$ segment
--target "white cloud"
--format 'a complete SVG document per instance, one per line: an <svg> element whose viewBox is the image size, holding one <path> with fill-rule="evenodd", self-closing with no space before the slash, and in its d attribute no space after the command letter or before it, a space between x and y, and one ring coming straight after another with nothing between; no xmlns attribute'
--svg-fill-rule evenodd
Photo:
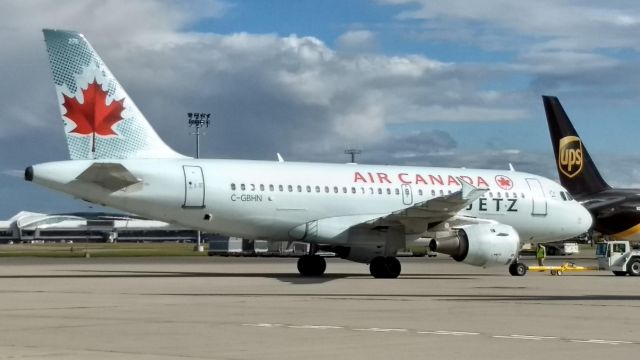
<svg viewBox="0 0 640 360"><path fill-rule="evenodd" d="M343 50L356 52L369 51L375 49L376 45L375 35L372 31L366 30L351 30L342 34L336 39L336 43L337 47Z"/></svg>

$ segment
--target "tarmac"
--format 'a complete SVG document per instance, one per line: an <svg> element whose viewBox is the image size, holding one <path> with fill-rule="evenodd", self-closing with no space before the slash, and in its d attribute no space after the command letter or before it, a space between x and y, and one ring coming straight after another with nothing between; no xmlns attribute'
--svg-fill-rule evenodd
<svg viewBox="0 0 640 360"><path fill-rule="evenodd" d="M297 275L295 259L199 257L179 258L0 258L0 359L370 359L575 359L632 358L640 354L640 278L616 277L607 272L570 273L560 277L533 272L524 277L511 277L505 267L482 269L439 258L402 258L403 273L399 279L372 279L366 266L337 259L328 259L327 274L321 278L302 278ZM582 259L579 265L594 265L594 261Z"/></svg>

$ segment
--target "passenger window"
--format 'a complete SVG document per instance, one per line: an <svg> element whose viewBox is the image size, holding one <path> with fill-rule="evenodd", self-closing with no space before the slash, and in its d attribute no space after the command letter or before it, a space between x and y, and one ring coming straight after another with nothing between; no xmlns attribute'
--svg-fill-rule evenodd
<svg viewBox="0 0 640 360"><path fill-rule="evenodd" d="M251 191L255 191L256 189L255 184L250 184L250 187Z"/></svg>
<svg viewBox="0 0 640 360"><path fill-rule="evenodd" d="M356 188L355 187L351 187L351 191L353 195L354 194L356 193Z"/></svg>
<svg viewBox="0 0 640 360"><path fill-rule="evenodd" d="M260 191L264 191L265 189L265 188L264 184L260 184L259 187L260 187Z"/></svg>
<svg viewBox="0 0 640 360"><path fill-rule="evenodd" d="M236 186L235 183L231 183L231 190L234 191L236 190Z"/></svg>
<svg viewBox="0 0 640 360"><path fill-rule="evenodd" d="M284 190L283 185L278 185L280 193L281 192L285 191Z"/></svg>
<svg viewBox="0 0 640 360"><path fill-rule="evenodd" d="M241 184L240 189L243 191L245 191L245 184Z"/></svg>
<svg viewBox="0 0 640 360"><path fill-rule="evenodd" d="M509 198L510 197L508 192L505 192L505 198Z"/></svg>
<svg viewBox="0 0 640 360"><path fill-rule="evenodd" d="M302 192L302 186L300 185L297 186L297 191L300 192Z"/></svg>
<svg viewBox="0 0 640 360"><path fill-rule="evenodd" d="M440 196L444 196L444 194L443 190L439 190L439 194Z"/></svg>
<svg viewBox="0 0 640 360"><path fill-rule="evenodd" d="M497 192L496 195L497 198L501 198L501 192Z"/></svg>
<svg viewBox="0 0 640 360"><path fill-rule="evenodd" d="M342 192L346 194L348 191L347 192L347 187L343 187L342 190Z"/></svg>
<svg viewBox="0 0 640 360"><path fill-rule="evenodd" d="M336 195L339 191L337 186L334 186L333 190L334 188L334 193L336 193Z"/></svg>
<svg viewBox="0 0 640 360"><path fill-rule="evenodd" d="M288 190L289 192L293 192L293 186L292 185L288 185Z"/></svg>
<svg viewBox="0 0 640 360"><path fill-rule="evenodd" d="M308 184L306 187L306 190L309 194L311 192L311 188Z"/></svg>
<svg viewBox="0 0 640 360"><path fill-rule="evenodd" d="M361 191L363 195L364 194L367 192L365 192L365 188L363 187L361 187Z"/></svg>
<svg viewBox="0 0 640 360"><path fill-rule="evenodd" d="M383 194L382 188L378 188L378 194L381 195Z"/></svg>
<svg viewBox="0 0 640 360"><path fill-rule="evenodd" d="M423 190L421 189L418 190L418 195L421 196L423 196Z"/></svg>
<svg viewBox="0 0 640 360"><path fill-rule="evenodd" d="M269 191L273 192L274 190L274 186L275 185L271 184L269 186Z"/></svg>
<svg viewBox="0 0 640 360"><path fill-rule="evenodd" d="M523 193L521 193L522 200L523 199L525 198L525 194Z"/></svg>
<svg viewBox="0 0 640 360"><path fill-rule="evenodd" d="M513 192L512 196L513 194L513 198L517 198L518 197L516 192Z"/></svg>
<svg viewBox="0 0 640 360"><path fill-rule="evenodd" d="M450 190L448 190L448 194L451 195L452 193L452 191Z"/></svg>
<svg viewBox="0 0 640 360"><path fill-rule="evenodd" d="M493 197L493 193L491 192L489 192L488 195L488 197L492 198Z"/></svg>
<svg viewBox="0 0 640 360"><path fill-rule="evenodd" d="M434 196L436 195L435 189L434 191L432 188L431 193L431 195Z"/></svg>
<svg viewBox="0 0 640 360"><path fill-rule="evenodd" d="M324 188L325 193L329 193L329 188L330 187L326 186Z"/></svg>
<svg viewBox="0 0 640 360"><path fill-rule="evenodd" d="M389 188L388 187L386 193L387 191L387 195L391 195L391 189Z"/></svg>
<svg viewBox="0 0 640 360"><path fill-rule="evenodd" d="M400 195L400 192L398 188L395 189L395 194L398 195Z"/></svg>
<svg viewBox="0 0 640 360"><path fill-rule="evenodd" d="M315 189L316 193L320 193L321 191L321 190L320 186L315 186Z"/></svg>

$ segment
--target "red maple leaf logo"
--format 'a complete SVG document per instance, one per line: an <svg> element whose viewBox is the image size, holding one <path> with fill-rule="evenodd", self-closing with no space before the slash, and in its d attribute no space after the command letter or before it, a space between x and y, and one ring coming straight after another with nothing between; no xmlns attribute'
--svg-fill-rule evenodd
<svg viewBox="0 0 640 360"><path fill-rule="evenodd" d="M82 90L84 102L80 104L77 99L63 94L64 100L63 106L65 107L66 111L65 117L75 123L76 127L69 132L79 135L93 135L92 152L95 152L95 140L96 136L104 136L119 135L113 131L113 126L124 118L120 115L124 110L123 103L125 99L115 100L107 105L107 92L105 92L95 79L86 89Z"/></svg>
<svg viewBox="0 0 640 360"><path fill-rule="evenodd" d="M513 186L512 180L505 176L499 175L495 177L495 180L499 187L505 190L510 190Z"/></svg>

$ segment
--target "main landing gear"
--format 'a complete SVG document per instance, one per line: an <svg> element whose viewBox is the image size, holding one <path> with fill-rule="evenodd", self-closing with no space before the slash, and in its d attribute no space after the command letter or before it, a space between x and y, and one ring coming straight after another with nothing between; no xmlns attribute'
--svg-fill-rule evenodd
<svg viewBox="0 0 640 360"><path fill-rule="evenodd" d="M372 259L369 266L371 275L375 278L396 278L400 275L401 271L401 265L396 257L389 256L387 257L379 256Z"/></svg>
<svg viewBox="0 0 640 360"><path fill-rule="evenodd" d="M299 273L303 276L311 277L315 277L323 275L326 269L326 262L324 258L318 255L303 255L298 259L297 266Z"/></svg>
<svg viewBox="0 0 640 360"><path fill-rule="evenodd" d="M516 260L509 267L509 273L513 276L522 276L526 275L528 269L526 265Z"/></svg>

